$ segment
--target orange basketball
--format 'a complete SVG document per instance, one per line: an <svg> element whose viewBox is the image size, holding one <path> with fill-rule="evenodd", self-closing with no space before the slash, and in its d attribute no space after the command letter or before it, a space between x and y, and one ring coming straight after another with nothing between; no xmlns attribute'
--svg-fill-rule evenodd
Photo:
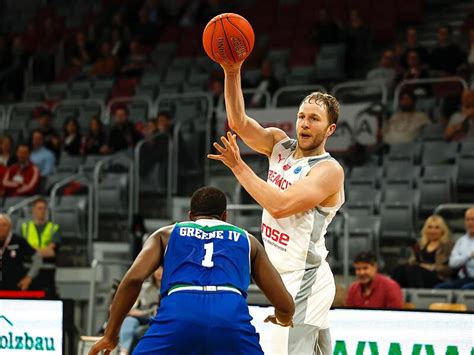
<svg viewBox="0 0 474 355"><path fill-rule="evenodd" d="M244 61L252 51L254 44L255 36L251 25L245 18L237 14L231 13L225 13L216 16L208 22L203 32L203 45L207 55L213 60L218 63L236 63Z"/></svg>

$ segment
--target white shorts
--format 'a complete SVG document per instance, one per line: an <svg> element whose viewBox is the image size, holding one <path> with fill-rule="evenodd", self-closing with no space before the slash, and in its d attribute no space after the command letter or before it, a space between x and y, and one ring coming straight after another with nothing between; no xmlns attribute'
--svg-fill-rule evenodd
<svg viewBox="0 0 474 355"><path fill-rule="evenodd" d="M294 324L294 328L286 328L278 326L272 326L272 354L288 354L295 355L306 354L310 355L315 354L332 354L329 330L329 322L328 315L335 296L335 284L333 275L329 265L325 260L318 268L282 274L281 276L286 287L295 301L296 310L293 320Z"/></svg>

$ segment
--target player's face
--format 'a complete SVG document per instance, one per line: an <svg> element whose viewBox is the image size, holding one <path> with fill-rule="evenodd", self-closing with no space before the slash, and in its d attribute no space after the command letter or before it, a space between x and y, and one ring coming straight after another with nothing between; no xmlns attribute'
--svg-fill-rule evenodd
<svg viewBox="0 0 474 355"><path fill-rule="evenodd" d="M466 211L465 216L465 221L466 229L470 236L474 236L474 208L470 208L470 209Z"/></svg>
<svg viewBox="0 0 474 355"><path fill-rule="evenodd" d="M358 263L354 263L355 273L358 281L363 284L367 284L371 282L375 276L377 272L377 268L376 264L372 264L363 262L356 262Z"/></svg>
<svg viewBox="0 0 474 355"><path fill-rule="evenodd" d="M323 104L315 103L303 103L300 107L297 116L296 128L298 145L301 150L306 151L313 150L324 144L326 138L334 132L335 128L335 124L329 124L326 109Z"/></svg>
<svg viewBox="0 0 474 355"><path fill-rule="evenodd" d="M431 222L427 225L426 230L426 235L429 241L436 241L440 239L442 237L443 231L440 224L436 222Z"/></svg>
<svg viewBox="0 0 474 355"><path fill-rule="evenodd" d="M0 221L0 240L5 240L10 231L10 225L8 221L4 218L1 218Z"/></svg>

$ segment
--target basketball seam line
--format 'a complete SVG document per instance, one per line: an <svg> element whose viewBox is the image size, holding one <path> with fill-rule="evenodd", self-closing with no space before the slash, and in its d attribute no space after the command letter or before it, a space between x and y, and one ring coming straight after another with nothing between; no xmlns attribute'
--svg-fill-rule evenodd
<svg viewBox="0 0 474 355"><path fill-rule="evenodd" d="M224 33L224 35L226 39L226 41L230 50L232 57L234 61L234 63L237 63L236 58L235 60L234 54L232 50L232 48L229 42L225 28L223 24L222 18L220 18L221 25Z"/></svg>
<svg viewBox="0 0 474 355"><path fill-rule="evenodd" d="M213 41L215 30L217 25L216 22L218 21L214 21L214 26L211 36L211 51L214 58L215 60L216 58L213 45Z"/></svg>
<svg viewBox="0 0 474 355"><path fill-rule="evenodd" d="M249 40L248 40L243 32L234 24L230 21L230 17L226 17L226 18L230 24L234 27L241 33L242 37L247 43L247 48L250 52L251 48L250 50L250 44Z"/></svg>

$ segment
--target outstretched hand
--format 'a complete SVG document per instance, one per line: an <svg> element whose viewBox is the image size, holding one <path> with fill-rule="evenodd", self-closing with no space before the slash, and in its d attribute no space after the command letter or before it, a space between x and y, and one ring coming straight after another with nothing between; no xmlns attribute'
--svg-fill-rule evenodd
<svg viewBox="0 0 474 355"><path fill-rule="evenodd" d="M236 139L236 135L231 133L232 132L227 132L227 138L224 136L221 137L222 146L215 142L213 144L214 148L222 154L208 154L207 156L209 159L216 160L223 162L225 165L231 169L234 169L242 160L240 155L240 151Z"/></svg>
<svg viewBox="0 0 474 355"><path fill-rule="evenodd" d="M94 355L99 354L103 350L105 355L109 355L112 351L116 347L118 343L118 339L112 339L106 336L104 336L94 344L94 345L90 350L88 354L89 355Z"/></svg>
<svg viewBox="0 0 474 355"><path fill-rule="evenodd" d="M292 319L284 323L280 322L277 318L276 315L270 315L263 321L266 323L270 322L277 325L284 327L293 327L293 323Z"/></svg>

